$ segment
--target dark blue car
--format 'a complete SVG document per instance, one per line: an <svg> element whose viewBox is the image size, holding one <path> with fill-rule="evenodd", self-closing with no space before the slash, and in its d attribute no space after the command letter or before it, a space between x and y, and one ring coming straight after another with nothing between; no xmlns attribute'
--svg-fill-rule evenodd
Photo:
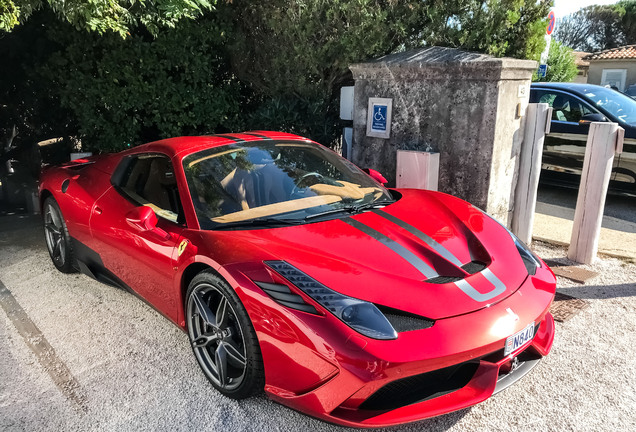
<svg viewBox="0 0 636 432"><path fill-rule="evenodd" d="M582 170L588 131L590 123L601 121L615 122L625 129L625 140L622 154L616 155L610 180L610 192L636 195L636 100L614 90L596 85L576 83L537 83L531 85L530 103L547 103L553 108L550 133L546 137L544 145L541 182L578 187Z"/></svg>

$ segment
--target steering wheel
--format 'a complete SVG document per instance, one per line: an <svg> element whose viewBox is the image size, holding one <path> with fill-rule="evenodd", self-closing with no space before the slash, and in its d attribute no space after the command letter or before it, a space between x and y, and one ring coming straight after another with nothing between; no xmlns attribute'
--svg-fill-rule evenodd
<svg viewBox="0 0 636 432"><path fill-rule="evenodd" d="M317 172L308 172L300 177L297 181L296 180L293 189L292 187L291 195L293 195L298 192L298 191L301 186L300 186L307 178L312 177L316 177L319 183L320 181L324 179L324 176Z"/></svg>

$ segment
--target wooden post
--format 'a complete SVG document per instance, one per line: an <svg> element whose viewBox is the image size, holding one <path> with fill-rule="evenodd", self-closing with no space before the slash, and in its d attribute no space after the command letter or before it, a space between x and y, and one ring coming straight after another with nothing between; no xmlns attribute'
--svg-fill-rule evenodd
<svg viewBox="0 0 636 432"><path fill-rule="evenodd" d="M590 126L586 147L582 176L578 194L571 240L568 252L568 258L581 263L590 264L596 256L598 248L598 242L607 191L615 152L621 154L625 130L616 123L593 122Z"/></svg>
<svg viewBox="0 0 636 432"><path fill-rule="evenodd" d="M516 187L511 230L524 242L529 245L531 242L539 179L541 168L541 162L545 135L549 133L552 108L546 103L529 104L526 110L526 115L523 140L521 146L518 179Z"/></svg>

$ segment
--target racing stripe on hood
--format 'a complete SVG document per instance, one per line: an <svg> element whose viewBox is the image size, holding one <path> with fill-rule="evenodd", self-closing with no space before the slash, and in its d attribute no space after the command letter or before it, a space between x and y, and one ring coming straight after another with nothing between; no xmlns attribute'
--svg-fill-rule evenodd
<svg viewBox="0 0 636 432"><path fill-rule="evenodd" d="M474 300L478 302L484 302L496 297L505 291L506 287L504 283L492 273L491 269L486 269L480 272L494 287L490 292L485 293L481 293L477 290L465 280L454 281L454 284L462 290L466 294Z"/></svg>
<svg viewBox="0 0 636 432"><path fill-rule="evenodd" d="M434 278L440 275L435 270L409 250L394 240L374 229L354 219L348 217L340 220L368 235L381 243L390 249L413 266L428 279Z"/></svg>
<svg viewBox="0 0 636 432"><path fill-rule="evenodd" d="M378 215L402 228L422 241L447 260L459 267L463 265L460 260L444 247L429 236L411 225L410 225L398 218L380 209L373 210L373 212Z"/></svg>

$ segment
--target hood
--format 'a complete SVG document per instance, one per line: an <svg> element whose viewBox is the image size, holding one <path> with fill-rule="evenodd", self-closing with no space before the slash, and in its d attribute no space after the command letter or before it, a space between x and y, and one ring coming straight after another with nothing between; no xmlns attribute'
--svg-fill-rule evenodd
<svg viewBox="0 0 636 432"><path fill-rule="evenodd" d="M427 191L403 190L403 197L395 203L383 208L340 219L281 228L225 232L234 244L246 242L252 246L252 251L261 250L263 260L284 260L326 286L345 295L433 319L439 319L468 313L499 302L516 291L528 275L511 237L500 225L466 202L445 194Z"/></svg>

